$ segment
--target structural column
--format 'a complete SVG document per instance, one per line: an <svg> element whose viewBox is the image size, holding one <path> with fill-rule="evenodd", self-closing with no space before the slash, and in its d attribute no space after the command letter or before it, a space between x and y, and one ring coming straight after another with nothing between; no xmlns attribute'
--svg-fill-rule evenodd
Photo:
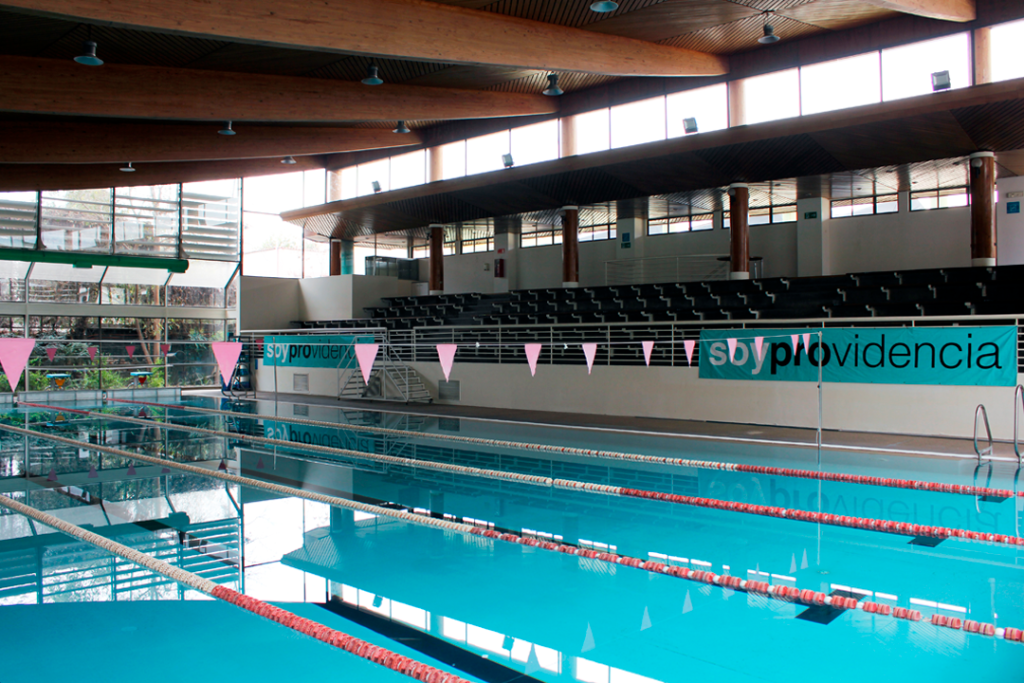
<svg viewBox="0 0 1024 683"><path fill-rule="evenodd" d="M562 281L563 287L578 287L579 283L578 217L578 206L566 206L562 208L563 213L562 222L563 274Z"/></svg>
<svg viewBox="0 0 1024 683"><path fill-rule="evenodd" d="M427 149L428 167L428 182L435 182L443 180L443 147L433 147Z"/></svg>
<svg viewBox="0 0 1024 683"><path fill-rule="evenodd" d="M330 275L350 275L354 273L354 242L351 240L336 240L332 239L330 243Z"/></svg>
<svg viewBox="0 0 1024 683"><path fill-rule="evenodd" d="M342 248L341 241L333 239L330 242L330 264L329 275L334 276L341 275L342 271Z"/></svg>
<svg viewBox="0 0 1024 683"><path fill-rule="evenodd" d="M991 27L984 27L972 31L972 38L974 61L973 85L992 83L991 42Z"/></svg>
<svg viewBox="0 0 1024 683"><path fill-rule="evenodd" d="M730 280L744 280L749 279L749 262L750 258L748 213L749 207L749 189L746 184L736 183L729 186L728 192L730 199Z"/></svg>
<svg viewBox="0 0 1024 683"><path fill-rule="evenodd" d="M521 218L512 216L494 218L494 245L495 251L494 274L494 292L507 292L517 288L517 253L522 223Z"/></svg>
<svg viewBox="0 0 1024 683"><path fill-rule="evenodd" d="M575 116L565 116L560 119L560 157L562 158L577 155L577 149Z"/></svg>
<svg viewBox="0 0 1024 683"><path fill-rule="evenodd" d="M444 294L444 275L443 254L444 226L433 223L430 227L429 258L429 294L434 295Z"/></svg>
<svg viewBox="0 0 1024 683"><path fill-rule="evenodd" d="M987 267L996 265L996 252L997 248L994 199L995 187L995 155L991 152L978 152L970 156L971 200L971 247L972 267Z"/></svg>

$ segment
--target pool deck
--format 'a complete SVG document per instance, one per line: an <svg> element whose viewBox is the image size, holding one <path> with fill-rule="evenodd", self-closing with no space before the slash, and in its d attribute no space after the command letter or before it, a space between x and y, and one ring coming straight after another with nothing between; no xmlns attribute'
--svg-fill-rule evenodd
<svg viewBox="0 0 1024 683"><path fill-rule="evenodd" d="M437 417L465 418L562 427L568 427L739 442L753 442L802 447L815 447L817 430L811 429L731 423L642 417L611 416L577 413L519 410L440 404L386 402L371 400L342 400L329 397L279 393L277 397L280 402L327 406L347 409L377 411ZM973 442L968 439L878 433L825 430L822 438L824 447L832 450L881 451L912 457L962 458L976 459ZM993 459L1012 462L1017 460L1012 443L996 441ZM274 401L273 392L257 392L258 400ZM221 397L217 391L199 391L191 394Z"/></svg>

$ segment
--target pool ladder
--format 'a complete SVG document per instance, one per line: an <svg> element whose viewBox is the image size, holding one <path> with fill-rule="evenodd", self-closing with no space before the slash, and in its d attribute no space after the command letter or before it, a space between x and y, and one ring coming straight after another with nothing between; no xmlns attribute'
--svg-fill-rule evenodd
<svg viewBox="0 0 1024 683"><path fill-rule="evenodd" d="M974 426L974 448L977 454L979 464L985 458L992 457L994 445L986 409L984 405L980 404L976 408ZM988 443L987 447L981 448L978 443L979 429L979 417L982 418Z"/></svg>
<svg viewBox="0 0 1024 683"><path fill-rule="evenodd" d="M1021 410L1017 409L1024 406L1024 386L1017 385L1014 396L1014 450L1018 460L1018 466L1020 466L1022 458L1020 447L1020 441L1019 437L1020 431L1020 420Z"/></svg>

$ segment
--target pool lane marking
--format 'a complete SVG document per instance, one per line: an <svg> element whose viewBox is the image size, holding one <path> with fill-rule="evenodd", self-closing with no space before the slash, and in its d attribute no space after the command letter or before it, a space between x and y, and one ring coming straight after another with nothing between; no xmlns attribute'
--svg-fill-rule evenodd
<svg viewBox="0 0 1024 683"><path fill-rule="evenodd" d="M430 469L554 488L652 500L690 506L829 525L917 537L950 538L1007 545L1024 546L1024 538L1000 534L985 533L962 529L913 524L888 520L847 516L713 499L546 477L374 454L313 444L298 444L294 442L209 429L85 410L53 407L45 404L21 403L25 406L76 413L88 416L223 438L289 448L293 450L333 454L367 460L397 464L413 468ZM39 432L28 430L31 434L44 435Z"/></svg>
<svg viewBox="0 0 1024 683"><path fill-rule="evenodd" d="M200 407L108 398L107 401L125 404L141 405L185 412L195 412L245 418L255 420L259 419L337 429L343 429L411 438L425 438L492 447L506 448L664 465L671 465L721 471L729 471L895 488L1006 499L1024 495L1024 491L1017 493L1010 490L971 486L817 471L676 458L543 444L421 432L366 426L360 426L289 417L255 415ZM37 406L41 404L20 403L27 406Z"/></svg>
<svg viewBox="0 0 1024 683"><path fill-rule="evenodd" d="M386 410L370 407L350 407L320 403L304 403L297 401L288 401L292 404L376 413L406 415L431 418L451 418L463 420L556 429L602 432L617 434L651 436L663 438L677 438L718 442L766 445L811 449L817 448L816 442L792 441L777 439L759 439L746 437L630 429L509 419L505 418L451 415L398 409ZM960 459L976 459L977 455L970 453L959 453L837 444L822 444L822 450L830 450ZM991 455L988 460L1015 463L1014 457ZM254 403L271 402L271 399L252 399L239 397L232 400ZM888 436L916 436L904 434L891 434ZM791 429L807 429L800 427L791 427ZM107 401L118 400L107 397ZM1008 443L1003 440L996 443Z"/></svg>
<svg viewBox="0 0 1024 683"><path fill-rule="evenodd" d="M167 467L194 474L339 507L397 519L424 526L481 536L512 543L640 569L650 572L806 605L827 605L840 609L861 609L868 613L917 622L922 618L920 611L866 601L857 603L851 598L833 598L820 592L788 586L775 586L765 582L745 580L735 576L722 576L710 571L690 569L633 557L620 555L484 528L385 507L381 507L214 470L101 445L39 432L0 423L0 430L148 463ZM991 624L968 621L964 627L971 632L1021 642L1024 637L1024 630L1013 628L997 628ZM955 622L948 620L943 626L953 629Z"/></svg>
<svg viewBox="0 0 1024 683"><path fill-rule="evenodd" d="M26 516L70 536L104 550L195 590L219 599L360 657L420 681L443 683L470 683L461 677L364 641L340 631L245 595L99 535L0 494L0 505Z"/></svg>

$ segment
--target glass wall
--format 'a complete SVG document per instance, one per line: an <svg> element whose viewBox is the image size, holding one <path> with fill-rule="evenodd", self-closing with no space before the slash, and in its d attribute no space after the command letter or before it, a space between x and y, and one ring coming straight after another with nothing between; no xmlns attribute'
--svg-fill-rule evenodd
<svg viewBox="0 0 1024 683"><path fill-rule="evenodd" d="M610 112L611 148L617 148L666 139L666 101L664 96L612 107Z"/></svg>
<svg viewBox="0 0 1024 683"><path fill-rule="evenodd" d="M881 54L881 66L883 99L887 101L927 94L933 92L932 73L948 71L953 89L971 86L971 42L969 33L961 33L941 38L883 50Z"/></svg>
<svg viewBox="0 0 1024 683"><path fill-rule="evenodd" d="M709 132L728 128L728 86L723 84L686 91L667 96L666 101L667 123L667 134L669 138L679 137L685 134L684 123L685 118L694 118L699 132Z"/></svg>
<svg viewBox="0 0 1024 683"><path fill-rule="evenodd" d="M1024 19L992 27L990 37L992 76L993 81L1000 81L1024 77Z"/></svg>
<svg viewBox="0 0 1024 683"><path fill-rule="evenodd" d="M800 72L801 78L801 111L805 115L880 102L882 97L880 55L876 52L822 63L802 68Z"/></svg>
<svg viewBox="0 0 1024 683"><path fill-rule="evenodd" d="M744 120L746 124L752 124L800 116L801 94L799 69L790 69L742 80L744 111Z"/></svg>
<svg viewBox="0 0 1024 683"><path fill-rule="evenodd" d="M282 211L322 204L326 201L326 173L323 169L249 178L243 180L243 226L244 274L249 276L302 278L308 261L319 262L318 254L325 263L312 266L313 272L320 273L329 268L329 247L313 247L309 259L303 254L309 240L303 239L303 229L279 218Z"/></svg>

